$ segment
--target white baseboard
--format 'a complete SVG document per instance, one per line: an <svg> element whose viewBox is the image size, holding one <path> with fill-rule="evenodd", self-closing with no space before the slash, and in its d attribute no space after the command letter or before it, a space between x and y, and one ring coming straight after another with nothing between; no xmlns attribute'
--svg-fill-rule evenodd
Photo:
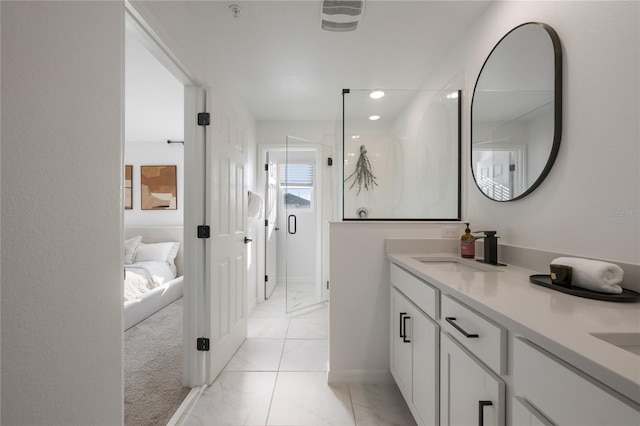
<svg viewBox="0 0 640 426"><path fill-rule="evenodd" d="M192 388L183 401L177 410L171 418L167 424L167 426L176 426L183 425L186 420L188 415L191 411L200 397L202 393L208 386L204 385L205 386L196 387Z"/></svg>
<svg viewBox="0 0 640 426"><path fill-rule="evenodd" d="M328 383L331 384L345 383L356 384L394 384L395 382L389 370L330 370L328 374Z"/></svg>

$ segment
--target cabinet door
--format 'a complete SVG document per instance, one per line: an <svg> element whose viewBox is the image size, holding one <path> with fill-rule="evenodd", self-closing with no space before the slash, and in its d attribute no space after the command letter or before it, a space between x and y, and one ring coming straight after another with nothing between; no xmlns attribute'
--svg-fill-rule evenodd
<svg viewBox="0 0 640 426"><path fill-rule="evenodd" d="M512 426L556 426L547 419L524 399L516 396L512 398Z"/></svg>
<svg viewBox="0 0 640 426"><path fill-rule="evenodd" d="M407 401L411 401L412 395L412 348L410 334L411 336L411 312L412 308L408 301L396 290L392 288L391 293L391 338L390 355L391 359L390 366L391 372L396 382L404 397Z"/></svg>
<svg viewBox="0 0 640 426"><path fill-rule="evenodd" d="M630 401L624 402L624 398L601 386L593 379L532 343L521 338L515 338L513 348L513 374L514 394L532 405L546 418L558 425L601 426L621 426L640 425L640 406Z"/></svg>
<svg viewBox="0 0 640 426"><path fill-rule="evenodd" d="M413 378L413 402L416 412L421 417L419 424L432 425L439 425L439 358L440 354L439 341L439 326L420 311L415 309L412 315L412 330Z"/></svg>
<svg viewBox="0 0 640 426"><path fill-rule="evenodd" d="M446 333L441 333L441 387L440 400L441 408L440 412L441 424L450 426L467 425L503 426L505 422L505 385L498 377L450 338Z"/></svg>

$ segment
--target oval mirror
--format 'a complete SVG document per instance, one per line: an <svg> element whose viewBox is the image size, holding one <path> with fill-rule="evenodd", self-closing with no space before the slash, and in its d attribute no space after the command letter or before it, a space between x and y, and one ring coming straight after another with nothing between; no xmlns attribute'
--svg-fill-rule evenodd
<svg viewBox="0 0 640 426"><path fill-rule="evenodd" d="M510 201L519 199L531 193L544 179L553 165L559 148L561 133L562 83L562 56L559 38L551 27L542 23L526 23L515 28L505 35L493 49L483 65L475 86L471 107L471 165L475 182L484 195L495 201Z"/></svg>

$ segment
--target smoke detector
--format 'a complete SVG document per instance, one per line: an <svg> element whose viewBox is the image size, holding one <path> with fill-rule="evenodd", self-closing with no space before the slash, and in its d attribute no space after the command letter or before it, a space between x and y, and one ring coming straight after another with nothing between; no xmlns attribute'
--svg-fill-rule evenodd
<svg viewBox="0 0 640 426"><path fill-rule="evenodd" d="M237 19L240 14L242 13L242 9L239 5L235 4L233 4L229 6L229 9L233 16L233 17Z"/></svg>
<svg viewBox="0 0 640 426"><path fill-rule="evenodd" d="M364 7L364 0L323 0L321 14L321 26L323 30L340 32L353 31L357 29L363 13Z"/></svg>

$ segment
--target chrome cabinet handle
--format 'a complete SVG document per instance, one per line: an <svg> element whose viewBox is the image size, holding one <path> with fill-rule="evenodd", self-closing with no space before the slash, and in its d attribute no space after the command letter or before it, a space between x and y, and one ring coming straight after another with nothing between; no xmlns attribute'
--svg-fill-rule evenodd
<svg viewBox="0 0 640 426"><path fill-rule="evenodd" d="M478 425L480 426L484 426L484 407L487 406L493 406L492 401L484 400L482 401L478 401L478 414L479 416L478 421Z"/></svg>
<svg viewBox="0 0 640 426"><path fill-rule="evenodd" d="M446 317L445 320L466 337L469 338L478 338L479 336L478 334L474 334L470 333L467 332L458 325L455 322L456 318L454 317Z"/></svg>

